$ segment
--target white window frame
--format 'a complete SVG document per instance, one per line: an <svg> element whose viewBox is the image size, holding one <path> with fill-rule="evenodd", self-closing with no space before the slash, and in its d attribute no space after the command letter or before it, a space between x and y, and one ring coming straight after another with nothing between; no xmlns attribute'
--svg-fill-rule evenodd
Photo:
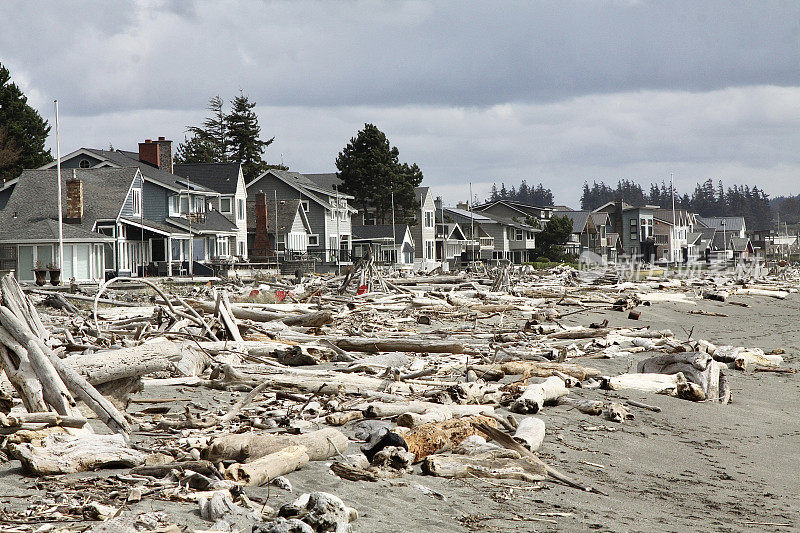
<svg viewBox="0 0 800 533"><path fill-rule="evenodd" d="M301 205L304 212L308 213L310 210L310 202L307 200L301 200Z"/></svg>
<svg viewBox="0 0 800 533"><path fill-rule="evenodd" d="M311 234L309 235L308 236L308 246L319 246L319 234Z"/></svg>
<svg viewBox="0 0 800 533"><path fill-rule="evenodd" d="M229 196L224 196L220 198L220 212L226 214L233 214L234 198ZM226 200L228 204L228 208L226 210L223 206L223 204Z"/></svg>
<svg viewBox="0 0 800 533"><path fill-rule="evenodd" d="M135 187L132 191L132 216L142 216L142 190Z"/></svg>
<svg viewBox="0 0 800 533"><path fill-rule="evenodd" d="M240 221L244 220L245 216L245 201L241 198L236 198L236 219Z"/></svg>
<svg viewBox="0 0 800 533"><path fill-rule="evenodd" d="M430 228L434 227L434 211L431 211L428 210L424 211L424 227L426 228Z"/></svg>

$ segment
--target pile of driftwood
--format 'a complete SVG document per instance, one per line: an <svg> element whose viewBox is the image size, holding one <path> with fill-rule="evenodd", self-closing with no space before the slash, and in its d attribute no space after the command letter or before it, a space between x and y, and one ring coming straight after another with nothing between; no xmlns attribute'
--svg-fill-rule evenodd
<svg viewBox="0 0 800 533"><path fill-rule="evenodd" d="M783 370L781 355L747 347L720 346L690 337L680 339L671 331L609 324L609 319L581 326L564 325L564 319L607 310L633 319L653 305L683 306L693 311L703 299L748 305L730 296L777 297L791 289L782 278L740 280L728 275L707 279L626 281L607 275L585 279L569 266L544 271L507 265L483 271L404 275L381 270L368 255L342 276L269 283L289 301L257 301L267 285L222 284L173 290L149 280L118 278L102 285L93 296L31 291L43 304L58 307L58 313L42 317L12 277L1 279L0 358L14 394L0 399L0 432L9 436L4 447L33 474L48 475L124 465L131 471L116 481L126 503L153 497L191 503L210 523L256 525L254 531L316 531L346 531L358 513L333 494L308 493L276 509L245 495L242 486L286 485L285 476L299 469L318 468L323 460L338 477L360 483L420 474L453 478L495 478L535 484L555 482L602 494L603 489L543 460L537 452L554 444L546 438L548 410L560 409L621 424L634 418L637 409L658 412L662 406L618 397L627 390L723 404L730 402L729 370ZM618 358L633 362L626 373L608 375L591 364L593 360ZM144 285L155 294L131 304L118 296L130 284ZM93 514L109 518L125 503L99 496ZM93 416L108 427L114 435L93 433Z"/></svg>

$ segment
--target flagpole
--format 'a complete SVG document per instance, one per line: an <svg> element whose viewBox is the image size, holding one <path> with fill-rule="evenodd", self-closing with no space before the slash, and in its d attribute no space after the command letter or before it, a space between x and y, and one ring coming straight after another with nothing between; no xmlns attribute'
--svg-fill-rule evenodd
<svg viewBox="0 0 800 533"><path fill-rule="evenodd" d="M397 248L395 226L395 214L394 199L393 190L391 193L392 223L392 236L393 246L395 254L395 266L399 261L399 252Z"/></svg>
<svg viewBox="0 0 800 533"><path fill-rule="evenodd" d="M671 252L672 260L677 263L674 252L674 242L676 235L676 229L675 202L674 176L673 171L670 174L671 182L672 204L672 216L673 220L672 235L672 239L673 244Z"/></svg>
<svg viewBox="0 0 800 533"><path fill-rule="evenodd" d="M58 208L59 249L59 261L58 265L63 273L64 268L63 263L63 226L62 203L61 169L59 125L58 100L54 100L55 112L56 136L57 162L57 176L58 184L57 188Z"/></svg>

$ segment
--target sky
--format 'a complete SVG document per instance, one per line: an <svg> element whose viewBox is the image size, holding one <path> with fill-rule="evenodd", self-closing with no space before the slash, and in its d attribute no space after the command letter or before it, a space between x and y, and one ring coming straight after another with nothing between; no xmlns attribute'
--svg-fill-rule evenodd
<svg viewBox="0 0 800 533"><path fill-rule="evenodd" d="M448 203L467 200L471 183L473 195L485 199L492 184L542 183L554 192L556 203L578 207L583 182L629 179L643 183L669 181L672 172L678 192L691 192L698 180L757 185L772 195L800 193L800 1L716 1L468 1L216 1L164 0L63 2L3 0L0 4L0 59L43 117L54 123L53 99L59 99L62 154L81 147L135 149L140 140L162 136L182 142L188 126L203 122L209 97L219 95L227 102L242 91L256 102L263 138L276 137L265 158L299 172L335 172L335 157L366 123L376 124L399 150L400 160L421 166L425 184Z"/></svg>

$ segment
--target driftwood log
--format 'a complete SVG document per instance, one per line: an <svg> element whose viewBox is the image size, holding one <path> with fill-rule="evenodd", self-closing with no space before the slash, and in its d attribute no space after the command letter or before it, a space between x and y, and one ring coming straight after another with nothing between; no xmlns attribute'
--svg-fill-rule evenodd
<svg viewBox="0 0 800 533"><path fill-rule="evenodd" d="M324 460L344 452L349 442L347 437L335 428L326 428L299 435L278 435L262 433L229 434L214 438L208 446L201 451L202 458L215 462L226 460L232 460L242 463L254 460L279 451L290 446L303 446L307 449L306 453L311 461Z"/></svg>
<svg viewBox="0 0 800 533"><path fill-rule="evenodd" d="M232 465L225 470L225 478L252 486L260 486L279 476L287 474L296 470L309 462L309 458L306 447L294 445L267 455L248 463L242 464L237 463Z"/></svg>
<svg viewBox="0 0 800 533"><path fill-rule="evenodd" d="M12 454L21 461L25 469L38 475L48 475L81 472L111 466L137 466L143 463L145 454L128 447L122 435L87 435L75 436L63 434L53 434L48 436L38 446L26 443L9 445Z"/></svg>
<svg viewBox="0 0 800 533"><path fill-rule="evenodd" d="M534 414L540 411L543 405L548 402L555 402L560 396L566 396L569 392L561 378L553 376L540 383L530 384L516 401L512 403L510 409L515 412L522 413L530 413Z"/></svg>
<svg viewBox="0 0 800 533"><path fill-rule="evenodd" d="M454 447L470 436L479 434L476 424L480 423L496 427L497 423L494 418L483 416L471 416L462 418L446 420L442 422L426 424L416 427L406 432L402 436L408 447L408 451L415 455L415 462L419 462L428 456Z"/></svg>

